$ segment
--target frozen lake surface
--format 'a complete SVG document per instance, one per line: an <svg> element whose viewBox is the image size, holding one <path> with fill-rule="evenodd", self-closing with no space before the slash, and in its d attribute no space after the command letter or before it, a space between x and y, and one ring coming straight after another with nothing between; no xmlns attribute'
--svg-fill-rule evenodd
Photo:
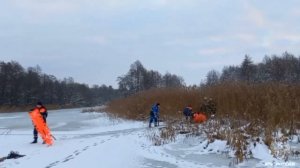
<svg viewBox="0 0 300 168"><path fill-rule="evenodd" d="M188 138L183 136L179 137L176 142L161 146L155 146L148 140L147 135L158 128L147 129L148 123L109 119L105 113L81 113L81 109L65 109L63 110L55 110L49 111L47 121L52 133L57 139L52 146L48 147L42 144L39 137L39 144L29 144L33 139L32 131L33 127L28 115L26 112L12 113L4 113L0 114L0 157L4 157L11 151L16 151L27 156L22 158L6 160L0 163L0 168L22 168L27 167L52 168L80 168L84 167L93 168L97 168L101 167L108 168L116 168L120 167L127 168L198 168L230 167L228 166L237 167L271 167L267 161L252 159L239 165L232 166L232 158L228 158L228 154L220 152L224 142L217 142L211 147L210 152L203 150L204 139L200 137ZM286 167L300 167L299 160L293 160ZM281 165L276 167L283 167Z"/></svg>

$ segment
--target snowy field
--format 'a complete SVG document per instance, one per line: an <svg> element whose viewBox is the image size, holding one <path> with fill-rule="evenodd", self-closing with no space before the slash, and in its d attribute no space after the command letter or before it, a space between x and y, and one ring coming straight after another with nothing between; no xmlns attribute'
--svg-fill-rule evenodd
<svg viewBox="0 0 300 168"><path fill-rule="evenodd" d="M178 137L176 142L161 146L155 146L148 140L147 135L151 134L151 131L156 131L157 128L147 128L148 123L118 120L109 119L104 113L81 113L81 109L70 109L66 110L57 110L49 111L48 124L53 134L57 139L52 146L48 147L42 144L39 137L39 144L29 144L33 139L32 131L33 127L27 113L4 113L0 114L0 158L8 155L9 151L16 151L26 156L22 158L6 160L0 163L0 168L80 168L84 167L91 168L152 168L194 168L235 167L251 168L252 167L300 167L300 163L298 159L292 159L288 162L284 162L274 159L269 153L268 149L263 144L258 144L253 151L254 158L238 165L234 165L230 152L226 147L226 142L220 141L216 141L205 148L207 141L202 137L193 137L187 138L184 136Z"/></svg>

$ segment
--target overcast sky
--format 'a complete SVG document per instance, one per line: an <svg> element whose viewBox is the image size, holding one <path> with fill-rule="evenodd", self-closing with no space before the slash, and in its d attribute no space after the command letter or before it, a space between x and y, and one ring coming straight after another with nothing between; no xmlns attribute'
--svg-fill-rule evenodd
<svg viewBox="0 0 300 168"><path fill-rule="evenodd" d="M221 71L224 66L240 64L245 54L249 54L255 62L260 62L265 55L282 54L285 50L299 57L300 49L300 1L296 0L282 1L278 0L178 0L0 0L0 61L6 61L15 60L25 67L40 65L44 73L51 74L61 79L65 77L73 77L76 82L99 85L104 84L117 87L116 79L127 72L134 61L140 60L147 69L157 70L163 74L168 72L182 76L188 84L198 84L204 79L208 71L214 69Z"/></svg>

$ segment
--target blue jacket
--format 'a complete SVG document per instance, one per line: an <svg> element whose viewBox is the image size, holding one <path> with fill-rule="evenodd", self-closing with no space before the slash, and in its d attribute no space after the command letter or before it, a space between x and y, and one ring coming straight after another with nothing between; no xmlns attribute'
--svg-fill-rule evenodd
<svg viewBox="0 0 300 168"><path fill-rule="evenodd" d="M157 117L159 113L159 109L158 104L157 106L156 104L152 106L151 110L151 114L149 115Z"/></svg>
<svg viewBox="0 0 300 168"><path fill-rule="evenodd" d="M185 107L183 111L184 115L187 116L192 116L192 108L190 107Z"/></svg>

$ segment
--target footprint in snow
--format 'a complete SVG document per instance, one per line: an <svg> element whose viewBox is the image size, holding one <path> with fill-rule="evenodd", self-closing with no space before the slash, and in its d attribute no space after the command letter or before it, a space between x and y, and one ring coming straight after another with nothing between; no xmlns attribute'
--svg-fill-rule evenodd
<svg viewBox="0 0 300 168"><path fill-rule="evenodd" d="M56 161L52 163L45 167L46 168L50 168L57 165L59 162L60 161Z"/></svg>
<svg viewBox="0 0 300 168"><path fill-rule="evenodd" d="M45 167L46 168L51 168L55 166L57 166L57 164L61 162L64 163L69 161L73 159L80 154L82 153L78 150L75 150L72 155L70 155L63 159L63 161L56 161L52 163ZM84 147L81 151L85 151L90 148L89 147L89 146ZM94 143L94 146L99 145L96 143Z"/></svg>
<svg viewBox="0 0 300 168"><path fill-rule="evenodd" d="M68 155L70 156L66 157L64 161L61 162L68 162L70 160L74 159L73 155Z"/></svg>
<svg viewBox="0 0 300 168"><path fill-rule="evenodd" d="M77 156L81 153L77 150L72 153L76 154L74 155Z"/></svg>
<svg viewBox="0 0 300 168"><path fill-rule="evenodd" d="M86 147L82 149L82 151L86 151L89 147L90 146L86 146Z"/></svg>

